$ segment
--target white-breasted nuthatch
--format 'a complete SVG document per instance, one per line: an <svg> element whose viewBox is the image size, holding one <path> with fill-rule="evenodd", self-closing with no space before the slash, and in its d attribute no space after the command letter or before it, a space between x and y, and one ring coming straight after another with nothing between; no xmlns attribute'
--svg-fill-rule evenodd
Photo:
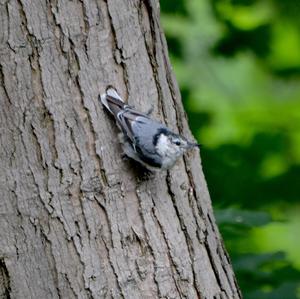
<svg viewBox="0 0 300 299"><path fill-rule="evenodd" d="M132 107L126 104L118 94L116 90L112 87L108 87L105 94L101 95L101 103L111 112L123 134L122 139L123 150L125 155L141 164L149 170L164 170L169 169L174 165L178 158L182 156L184 152L195 147L199 147L199 144L190 142L185 138L173 132L163 124L150 118L148 114L142 113L137 111Z"/></svg>

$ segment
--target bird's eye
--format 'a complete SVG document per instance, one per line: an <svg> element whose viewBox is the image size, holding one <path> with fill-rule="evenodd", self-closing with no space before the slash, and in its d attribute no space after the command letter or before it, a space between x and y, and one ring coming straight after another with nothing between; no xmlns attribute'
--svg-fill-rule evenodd
<svg viewBox="0 0 300 299"><path fill-rule="evenodd" d="M178 146L182 144L181 143L178 139L176 142L175 140L175 144Z"/></svg>

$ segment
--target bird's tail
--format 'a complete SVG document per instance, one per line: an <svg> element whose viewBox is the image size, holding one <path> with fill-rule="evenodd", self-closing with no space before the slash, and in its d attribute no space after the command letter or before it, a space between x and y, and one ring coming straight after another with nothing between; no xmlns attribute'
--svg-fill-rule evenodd
<svg viewBox="0 0 300 299"><path fill-rule="evenodd" d="M105 93L100 96L100 99L103 105L117 118L118 113L122 110L123 110L125 106L127 106L117 92L113 87L108 87Z"/></svg>

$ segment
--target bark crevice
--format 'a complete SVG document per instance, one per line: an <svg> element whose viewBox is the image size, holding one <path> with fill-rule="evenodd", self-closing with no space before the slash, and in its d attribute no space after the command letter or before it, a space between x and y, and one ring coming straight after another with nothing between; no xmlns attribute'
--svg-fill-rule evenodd
<svg viewBox="0 0 300 299"><path fill-rule="evenodd" d="M11 288L10 283L11 285L9 274L9 272L5 263L5 259L4 258L0 258L0 298L5 298L10 299L11 297Z"/></svg>

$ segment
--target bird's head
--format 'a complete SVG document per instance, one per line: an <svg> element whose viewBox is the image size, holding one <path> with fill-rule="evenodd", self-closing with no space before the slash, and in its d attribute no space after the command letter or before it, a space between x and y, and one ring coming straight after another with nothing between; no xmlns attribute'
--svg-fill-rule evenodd
<svg viewBox="0 0 300 299"><path fill-rule="evenodd" d="M186 151L195 147L199 147L200 145L196 143L190 142L185 138L184 137L170 131L165 130L165 131L160 132L157 138L156 147L157 150L159 154L163 157L174 157L175 160L182 155Z"/></svg>

